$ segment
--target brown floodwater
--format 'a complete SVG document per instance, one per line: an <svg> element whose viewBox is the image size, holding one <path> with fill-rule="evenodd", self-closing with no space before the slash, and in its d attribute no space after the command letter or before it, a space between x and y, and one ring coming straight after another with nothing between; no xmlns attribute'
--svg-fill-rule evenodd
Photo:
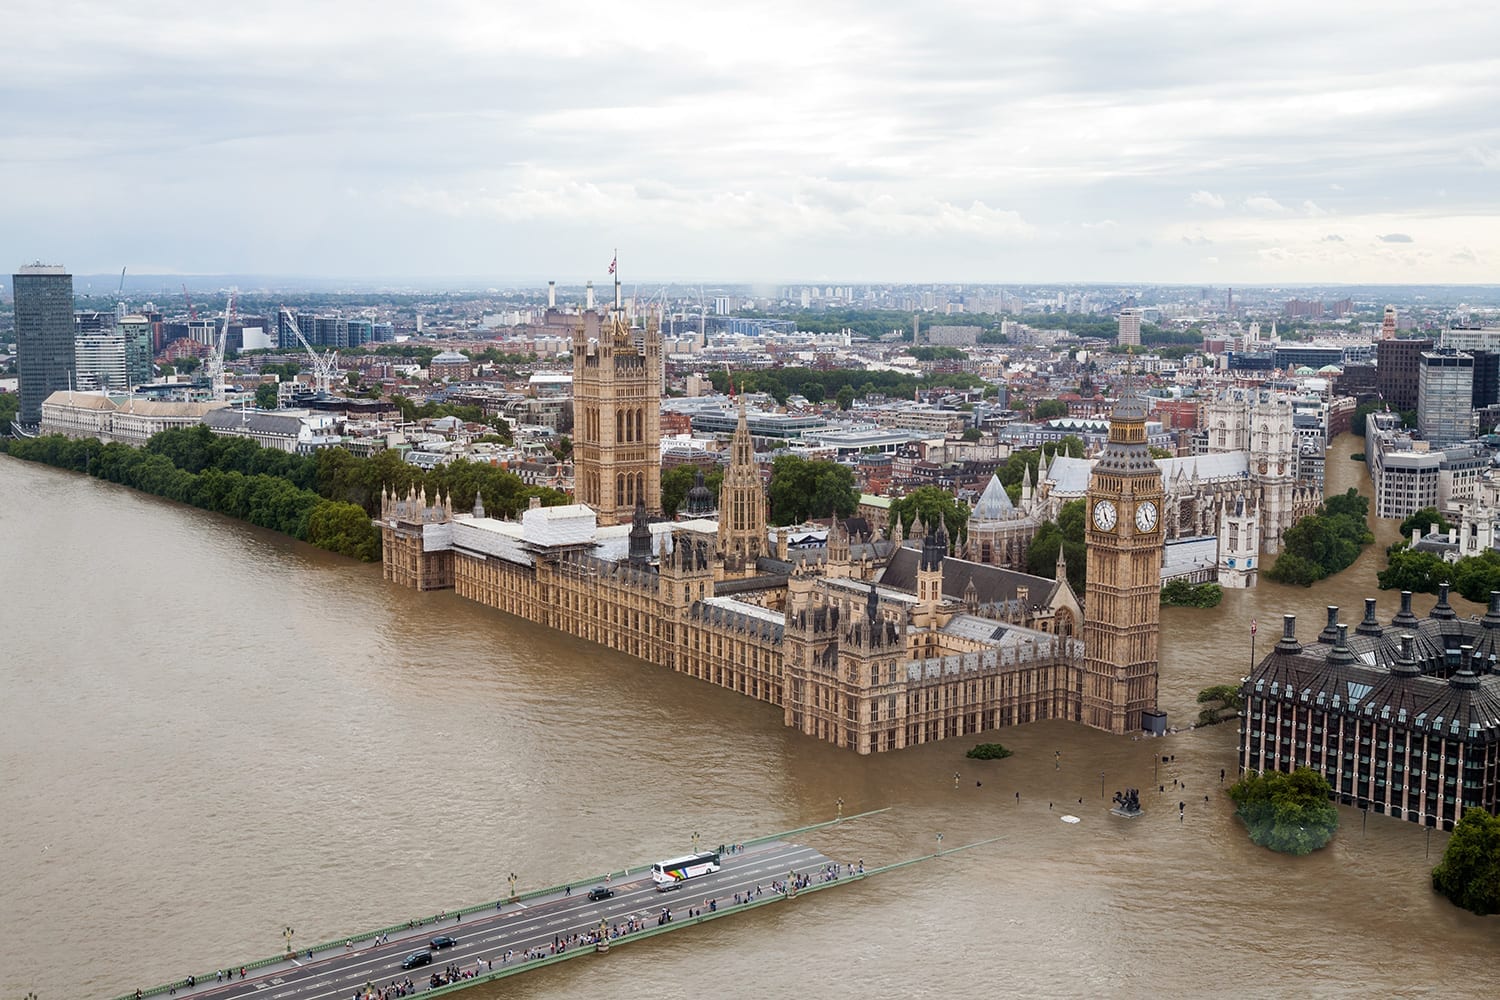
<svg viewBox="0 0 1500 1000"><path fill-rule="evenodd" d="M827 892L469 991L474 1000L503 997L906 996L1418 995L1493 996L1499 987L1500 918L1476 919L1431 893L1428 876L1447 836L1345 808L1334 843L1307 859L1280 857L1250 845L1220 792L1219 769L1234 773L1233 725L1133 741L1051 721L1000 733L1017 755L1004 761L966 761L963 740L863 758L784 730L779 710L443 594L417 594L382 582L380 572L261 530L86 478L0 457L0 706L0 864L3 868L0 996L102 997L278 952L287 925L300 946L501 895L513 870L523 890L685 851L695 830L710 844L791 829L845 812L891 809L802 838L836 858L882 864L984 839L999 841ZM1211 610L1163 609L1161 702L1177 725L1192 721L1199 688L1240 679L1250 663L1249 620L1258 617L1263 655L1288 610L1310 638L1333 603L1355 622L1370 595L1388 619L1398 600L1373 585L1394 528L1388 523L1354 568L1309 590L1264 582ZM1370 488L1348 437L1329 452L1329 489ZM1146 816L1130 822L1110 817L1100 788L1142 787Z"/></svg>

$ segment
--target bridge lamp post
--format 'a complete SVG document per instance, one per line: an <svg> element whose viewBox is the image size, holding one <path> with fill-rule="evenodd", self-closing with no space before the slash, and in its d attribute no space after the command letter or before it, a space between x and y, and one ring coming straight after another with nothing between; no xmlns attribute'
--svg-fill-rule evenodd
<svg viewBox="0 0 1500 1000"><path fill-rule="evenodd" d="M516 892L517 876L513 871L508 876L508 880L510 892L510 899L513 900L516 898Z"/></svg>
<svg viewBox="0 0 1500 1000"><path fill-rule="evenodd" d="M840 796L836 801L836 821L841 821L842 817L842 811L844 804L844 799Z"/></svg>
<svg viewBox="0 0 1500 1000"><path fill-rule="evenodd" d="M941 853L941 845L943 841L943 834L939 831L936 835L936 840L937 848L936 853Z"/></svg>
<svg viewBox="0 0 1500 1000"><path fill-rule="evenodd" d="M700 834L696 831L691 834L692 848L694 854L698 853L698 850L700 838Z"/></svg>
<svg viewBox="0 0 1500 1000"><path fill-rule="evenodd" d="M290 955L292 950L291 940L295 932L290 926L285 926L282 933L284 939L286 955Z"/></svg>

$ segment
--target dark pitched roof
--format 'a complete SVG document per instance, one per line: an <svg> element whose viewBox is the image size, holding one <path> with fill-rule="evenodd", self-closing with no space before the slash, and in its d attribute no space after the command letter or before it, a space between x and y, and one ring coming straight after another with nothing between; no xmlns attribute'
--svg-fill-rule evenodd
<svg viewBox="0 0 1500 1000"><path fill-rule="evenodd" d="M969 584L973 582L980 605L997 605L1015 601L1019 587L1027 587L1029 604L1049 605L1058 586L1055 580L984 564L948 557L942 561L944 597L961 601ZM917 549L903 546L892 557L879 583L883 586L915 593L916 584L920 553Z"/></svg>

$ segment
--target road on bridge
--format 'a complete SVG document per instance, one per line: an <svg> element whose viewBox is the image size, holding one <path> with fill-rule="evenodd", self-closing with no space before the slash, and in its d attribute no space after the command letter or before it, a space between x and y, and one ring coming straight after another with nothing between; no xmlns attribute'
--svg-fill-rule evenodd
<svg viewBox="0 0 1500 1000"><path fill-rule="evenodd" d="M365 942L348 949L340 947L260 969L255 977L218 982L208 978L192 988L178 987L176 996L228 998L255 997L264 1000L347 1000L368 983L380 988L410 977L420 993L426 989L432 973L453 965L472 972L481 958L500 970L509 951L509 965L525 965L524 952L537 947L545 956L555 941L596 930L602 920L612 928L634 917L652 930L663 908L671 908L674 920L685 919L688 908L700 906L705 898L717 898L720 909L732 905L734 894L752 892L758 887L768 893L771 880L785 879L789 871L814 874L832 861L812 848L772 841L738 854L722 856L722 871L685 882L678 891L657 892L648 872L609 884L613 897L597 901L588 899L589 884L575 885L571 894L562 892L504 905L498 911L473 913L460 920L452 918L391 934L389 942L377 947ZM441 935L456 938L454 946L433 950L431 964L403 971L401 962L415 951L428 951L428 941ZM577 951L593 950L591 945L578 944Z"/></svg>

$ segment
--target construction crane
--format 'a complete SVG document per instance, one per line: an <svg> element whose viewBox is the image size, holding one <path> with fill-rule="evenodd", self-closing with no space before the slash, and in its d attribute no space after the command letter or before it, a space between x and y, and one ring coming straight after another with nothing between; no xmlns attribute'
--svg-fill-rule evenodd
<svg viewBox="0 0 1500 1000"><path fill-rule="evenodd" d="M225 401L227 395L225 375L225 357L228 331L231 324L238 290L231 288L224 313L223 325L208 364L208 370L212 392L212 400L220 402Z"/></svg>
<svg viewBox="0 0 1500 1000"><path fill-rule="evenodd" d="M190 319L196 321L197 319L196 309L188 292L185 282L182 286L183 293L189 310Z"/></svg>
<svg viewBox="0 0 1500 1000"><path fill-rule="evenodd" d="M330 393L333 382L339 373L337 362L337 351L320 356L302 334L294 316L290 310L283 306L278 310L285 318L287 325L310 357L314 368L315 390L323 396Z"/></svg>

